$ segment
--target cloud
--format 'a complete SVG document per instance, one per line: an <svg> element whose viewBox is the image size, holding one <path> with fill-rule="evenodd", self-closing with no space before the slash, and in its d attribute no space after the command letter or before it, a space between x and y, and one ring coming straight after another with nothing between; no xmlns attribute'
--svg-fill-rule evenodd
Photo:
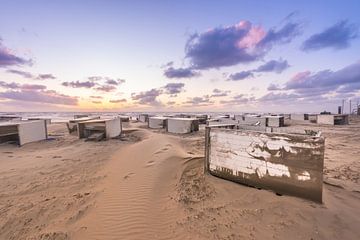
<svg viewBox="0 0 360 240"><path fill-rule="evenodd" d="M295 94L283 93L275 93L271 92L267 94L258 99L259 101L264 102L271 102L287 100L295 99L299 98L299 96Z"/></svg>
<svg viewBox="0 0 360 240"><path fill-rule="evenodd" d="M109 100L110 103L122 103L127 102L127 99L123 98L124 99L119 99Z"/></svg>
<svg viewBox="0 0 360 240"><path fill-rule="evenodd" d="M290 67L290 66L286 60L278 59L280 60L271 60L262 65L261 65L256 69L253 71L258 72L270 72L281 73L285 70Z"/></svg>
<svg viewBox="0 0 360 240"><path fill-rule="evenodd" d="M146 105L161 105L161 104L157 99L157 97L161 95L164 92L160 89L150 89L152 90L145 91L138 93L132 93L131 96L132 100L136 101L136 103Z"/></svg>
<svg viewBox="0 0 360 240"><path fill-rule="evenodd" d="M315 72L306 71L297 73L281 87L277 85L272 84L267 88L270 92L259 99L259 101L285 102L289 103L289 101L294 102L294 101L303 102L318 102L322 101L327 102L331 100L355 97L360 95L360 62L357 62L336 71L326 70ZM272 91L278 91L275 93Z"/></svg>
<svg viewBox="0 0 360 240"><path fill-rule="evenodd" d="M292 89L308 89L330 87L335 89L343 85L349 85L354 84L360 82L360 61L353 64L347 66L337 71L325 70L314 73L307 71L298 73L291 79L285 84L285 89L289 90Z"/></svg>
<svg viewBox="0 0 360 240"><path fill-rule="evenodd" d="M229 100L224 100L220 101L220 104L229 105L243 105L249 103L251 101L255 101L255 98L253 97L248 97L244 94L240 94L233 97Z"/></svg>
<svg viewBox="0 0 360 240"><path fill-rule="evenodd" d="M21 57L17 56L9 49L5 47L2 43L2 39L0 37L0 67L16 66L27 65L32 65L32 60L30 59L25 59Z"/></svg>
<svg viewBox="0 0 360 240"><path fill-rule="evenodd" d="M166 69L165 68L164 75L168 78L189 78L201 76L199 75L201 74L195 71L190 68L176 68L170 67Z"/></svg>
<svg viewBox="0 0 360 240"><path fill-rule="evenodd" d="M50 90L43 91L25 90L15 91L12 90L4 92L0 92L0 98L4 98L9 99L21 101L31 102L46 103L58 105L77 105L78 101L77 97L70 96L62 94L57 93L56 91Z"/></svg>
<svg viewBox="0 0 360 240"><path fill-rule="evenodd" d="M5 81L0 81L0 86L1 88L12 89L18 89L20 88L20 84L14 82L10 83L4 82Z"/></svg>
<svg viewBox="0 0 360 240"><path fill-rule="evenodd" d="M111 92L116 90L117 89L116 86L112 85L101 85L103 86L99 86L95 88L95 90L105 92Z"/></svg>
<svg viewBox="0 0 360 240"><path fill-rule="evenodd" d="M235 81L243 80L248 78L252 78L254 76L252 71L242 71L237 73L231 74L229 75L228 80Z"/></svg>
<svg viewBox="0 0 360 240"><path fill-rule="evenodd" d="M279 85L271 83L268 87L267 89L268 91L272 91L281 90L281 87Z"/></svg>
<svg viewBox="0 0 360 240"><path fill-rule="evenodd" d="M34 78L34 76L29 72L27 72L19 70L10 69L6 71L6 72L19 75L25 78Z"/></svg>
<svg viewBox="0 0 360 240"><path fill-rule="evenodd" d="M269 49L274 45L279 44L285 44L291 42L293 38L294 38L301 34L302 27L299 23L289 22L279 29L273 28L268 31L264 38L262 38L258 45L260 47L265 47Z"/></svg>
<svg viewBox="0 0 360 240"><path fill-rule="evenodd" d="M88 77L88 80L93 81L98 81L103 79L103 77L101 76L92 76Z"/></svg>
<svg viewBox="0 0 360 240"><path fill-rule="evenodd" d="M289 22L279 29L273 28L267 32L260 26L255 26L248 21L242 21L237 24L231 26L215 28L199 34L193 34L188 40L186 44L185 51L186 58L190 59L191 69L203 69L216 68L235 65L241 63L247 63L255 61L263 57L274 45L287 43L300 34L301 30L300 24Z"/></svg>
<svg viewBox="0 0 360 240"><path fill-rule="evenodd" d="M70 82L63 82L62 85L67 87L78 88L91 88L95 86L95 83L91 81L83 81L85 82L77 81L74 81Z"/></svg>
<svg viewBox="0 0 360 240"><path fill-rule="evenodd" d="M56 78L54 75L50 74L40 74L35 78L39 80L56 79Z"/></svg>
<svg viewBox="0 0 360 240"><path fill-rule="evenodd" d="M188 100L184 102L185 106L206 106L210 105L214 103L213 101L210 101L210 97L207 95L206 95L202 97L194 97L188 98Z"/></svg>
<svg viewBox="0 0 360 240"><path fill-rule="evenodd" d="M47 87L45 85L33 84L21 84L13 82L11 83L7 83L3 81L0 81L0 86L1 88L19 90L45 90Z"/></svg>
<svg viewBox="0 0 360 240"><path fill-rule="evenodd" d="M290 66L286 60L278 59L280 60L271 60L262 65L261 65L255 69L251 70L243 71L236 73L231 74L228 76L228 80L232 81L236 81L243 80L254 77L254 73L269 72L281 73L286 69L290 67Z"/></svg>
<svg viewBox="0 0 360 240"><path fill-rule="evenodd" d="M91 88L97 91L106 92L112 92L116 90L117 90L117 86L125 82L125 80L119 78L115 79L107 77L97 76L90 76L92 77L88 77L88 81L81 81L63 82L62 85L67 87L78 88Z"/></svg>
<svg viewBox="0 0 360 240"><path fill-rule="evenodd" d="M228 90L229 91L226 91L215 88L214 90L213 88L213 92L211 96L212 97L223 97L228 96L229 92L230 93L232 92Z"/></svg>
<svg viewBox="0 0 360 240"><path fill-rule="evenodd" d="M121 85L123 83L125 83L125 80L123 79L116 79L106 78L106 82L105 83L109 85L116 85L114 86Z"/></svg>
<svg viewBox="0 0 360 240"><path fill-rule="evenodd" d="M6 72L19 75L25 78L33 79L38 80L55 79L57 78L51 74L40 74L37 76L35 76L29 72L19 70L11 69L10 69L6 71Z"/></svg>
<svg viewBox="0 0 360 240"><path fill-rule="evenodd" d="M97 99L103 99L103 97L101 96L90 96L90 98Z"/></svg>
<svg viewBox="0 0 360 240"><path fill-rule="evenodd" d="M353 24L347 23L349 22L344 20L338 22L334 25L330 27L319 33L313 35L308 38L302 45L301 49L305 51L311 51L323 49L323 48L342 49L346 48L350 46L350 41L358 37L358 27Z"/></svg>
<svg viewBox="0 0 360 240"><path fill-rule="evenodd" d="M101 104L103 102L99 101L92 101L93 104Z"/></svg>
<svg viewBox="0 0 360 240"><path fill-rule="evenodd" d="M183 83L170 83L166 84L163 88L165 89L165 93L168 94L174 95L175 94L181 93L184 89L185 84Z"/></svg>
<svg viewBox="0 0 360 240"><path fill-rule="evenodd" d="M177 104L176 103L175 101L169 101L168 100L167 105L171 105L170 106Z"/></svg>
<svg viewBox="0 0 360 240"><path fill-rule="evenodd" d="M21 85L20 89L27 90L45 90L47 87L45 85L33 84L25 84Z"/></svg>

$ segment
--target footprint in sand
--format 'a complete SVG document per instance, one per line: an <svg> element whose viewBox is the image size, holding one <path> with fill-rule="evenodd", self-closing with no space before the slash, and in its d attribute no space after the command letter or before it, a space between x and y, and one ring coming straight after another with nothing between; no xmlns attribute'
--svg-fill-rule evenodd
<svg viewBox="0 0 360 240"><path fill-rule="evenodd" d="M131 177L131 176L135 174L136 173L130 173L126 175L122 178L127 179Z"/></svg>
<svg viewBox="0 0 360 240"><path fill-rule="evenodd" d="M153 154L159 154L164 152L168 150L170 149L168 148L172 145L171 144L167 144L165 147L160 150L159 150Z"/></svg>
<svg viewBox="0 0 360 240"><path fill-rule="evenodd" d="M149 167L154 165L155 163L155 161L151 160L147 162L146 167Z"/></svg>

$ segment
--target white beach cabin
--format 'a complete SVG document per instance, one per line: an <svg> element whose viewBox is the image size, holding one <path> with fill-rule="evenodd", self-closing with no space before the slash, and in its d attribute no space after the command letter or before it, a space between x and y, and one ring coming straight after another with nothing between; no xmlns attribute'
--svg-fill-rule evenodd
<svg viewBox="0 0 360 240"><path fill-rule="evenodd" d="M27 143L34 142L47 139L47 126L45 120L38 120L34 121L22 121L0 122L0 143L12 141L18 142L19 146L21 146Z"/></svg>
<svg viewBox="0 0 360 240"><path fill-rule="evenodd" d="M148 123L148 127L150 128L157 129L166 128L167 123L167 119L169 118L165 117L149 117Z"/></svg>
<svg viewBox="0 0 360 240"><path fill-rule="evenodd" d="M108 139L113 138L120 136L121 132L122 132L121 119L119 118L115 118L111 119L100 119L90 120L81 122L77 122L78 134L79 139L86 138L89 140L94 140L98 141L104 138Z"/></svg>
<svg viewBox="0 0 360 240"><path fill-rule="evenodd" d="M173 133L177 133L181 134L194 132L199 130L199 120L194 118L171 118L167 120L167 126L166 128L167 132Z"/></svg>
<svg viewBox="0 0 360 240"><path fill-rule="evenodd" d="M349 124L349 116L345 114L320 114L318 115L317 116L317 122L318 124L335 125L344 125Z"/></svg>
<svg viewBox="0 0 360 240"><path fill-rule="evenodd" d="M77 130L77 125L80 121L81 122L97 119L100 119L100 116L95 116L91 117L83 117L70 120L69 121L67 124L67 125L69 132L69 133L76 132Z"/></svg>

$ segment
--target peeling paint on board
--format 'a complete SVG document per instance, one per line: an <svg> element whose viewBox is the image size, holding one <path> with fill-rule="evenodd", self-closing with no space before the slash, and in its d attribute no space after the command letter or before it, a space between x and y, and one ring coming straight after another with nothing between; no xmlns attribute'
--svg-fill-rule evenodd
<svg viewBox="0 0 360 240"><path fill-rule="evenodd" d="M257 187L269 189L282 194L289 194L309 199L320 202L322 201L322 177L324 153L324 138L320 136L311 136L303 134L268 133L252 131L222 129L207 127L206 134L206 152L205 169L214 175L237 182Z"/></svg>

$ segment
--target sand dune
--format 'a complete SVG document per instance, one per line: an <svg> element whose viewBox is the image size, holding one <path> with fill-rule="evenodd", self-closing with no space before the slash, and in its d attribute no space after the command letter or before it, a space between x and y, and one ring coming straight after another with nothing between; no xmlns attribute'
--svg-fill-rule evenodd
<svg viewBox="0 0 360 240"><path fill-rule="evenodd" d="M360 239L360 224L359 157L360 121L354 119L351 125L342 127L330 127L311 125L297 126L322 130L326 136L324 204L319 204L293 197L277 195L269 191L255 189L223 180L203 173L204 132L181 136L166 134L160 130L152 131L144 128L137 124L131 124L122 140L114 140L99 142L85 142L67 134L63 125L51 125L52 140L26 145L20 148L10 145L0 145L0 239L200 239Z"/></svg>

